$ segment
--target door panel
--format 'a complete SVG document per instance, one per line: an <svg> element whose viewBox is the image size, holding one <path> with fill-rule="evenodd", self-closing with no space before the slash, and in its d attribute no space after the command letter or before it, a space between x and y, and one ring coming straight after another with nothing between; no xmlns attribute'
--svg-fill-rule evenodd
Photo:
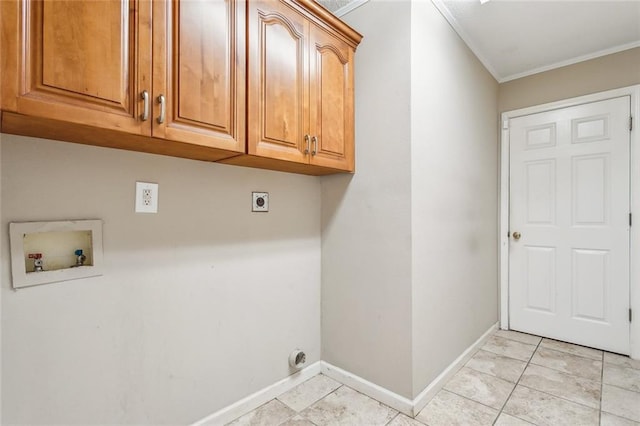
<svg viewBox="0 0 640 426"><path fill-rule="evenodd" d="M212 126L228 132L231 122L228 112L231 99L231 64L234 42L230 40L234 23L232 19L234 15L232 8L234 1L180 1L174 3L176 14L173 30L176 34L177 71L178 91L177 99L179 116L189 121L208 123Z"/></svg>
<svg viewBox="0 0 640 426"><path fill-rule="evenodd" d="M595 155L572 157L572 163L573 205L572 226L606 226L608 221L610 205L610 193L611 183L608 181L611 174L609 167L609 155L605 154L599 154Z"/></svg>
<svg viewBox="0 0 640 426"><path fill-rule="evenodd" d="M579 318L604 322L609 316L607 312L608 304L608 291L610 287L609 278L611 275L609 268L609 250L598 250L572 249L572 262L572 314L574 318Z"/></svg>
<svg viewBox="0 0 640 426"><path fill-rule="evenodd" d="M525 150L545 148L555 146L556 142L556 128L555 123L545 123L545 124L531 127L526 130L526 141Z"/></svg>
<svg viewBox="0 0 640 426"><path fill-rule="evenodd" d="M315 138L310 163L352 171L354 166L353 137L353 51L346 43L319 27L311 25L311 44L310 67L311 74L310 101L310 113L311 133Z"/></svg>
<svg viewBox="0 0 640 426"><path fill-rule="evenodd" d="M555 223L556 213L556 178L556 165L555 160L550 159L525 163L525 174L524 178L526 182L525 186L526 190L526 219L528 224L544 224L551 225Z"/></svg>
<svg viewBox="0 0 640 426"><path fill-rule="evenodd" d="M154 54L156 71L154 75L155 116L160 114L157 95L164 95L166 106L166 117L164 123L154 122L153 135L157 137L236 151L244 152L245 94L245 18L244 3L233 0L181 0L161 2L154 9Z"/></svg>
<svg viewBox="0 0 640 426"><path fill-rule="evenodd" d="M70 0L54 1L21 1L20 6L27 27L18 41L20 51L26 54L17 66L24 64L24 79L15 95L17 99L17 111L26 114L121 130L133 133L150 134L150 127L138 119L143 109L138 93L145 89L149 91L151 51L150 40L150 2L140 1L114 0L95 2L81 2Z"/></svg>
<svg viewBox="0 0 640 426"><path fill-rule="evenodd" d="M250 58L248 103L249 118L248 153L252 154L295 162L307 162L305 136L308 132L307 106L308 102L308 64L306 60L308 21L290 6L281 2L256 2L249 5L249 34Z"/></svg>
<svg viewBox="0 0 640 426"><path fill-rule="evenodd" d="M629 226L628 221L630 190L629 158L630 134L628 127L630 112L630 97L624 97L512 119L510 125L510 233L521 232L520 240L511 239L510 248L509 283L510 325L513 329L621 353L629 353Z"/></svg>
<svg viewBox="0 0 640 426"><path fill-rule="evenodd" d="M572 143L585 143L609 139L608 125L609 119L608 114L598 116L576 119L572 120Z"/></svg>
<svg viewBox="0 0 640 426"><path fill-rule="evenodd" d="M274 21L264 27L264 44L265 54L263 58L263 73L264 77L263 86L264 108L263 113L265 118L264 129L265 139L286 145L297 146L300 133L295 131L302 127L302 117L299 113L301 109L302 89L299 76L302 64L299 56L301 35L291 32L286 26Z"/></svg>
<svg viewBox="0 0 640 426"><path fill-rule="evenodd" d="M42 85L76 93L84 96L93 97L118 104L126 111L130 98L126 84L129 71L128 64L129 60L127 49L122 49L122 45L127 46L129 28L128 23L128 12L120 2L101 2L91 3L75 1L47 1L42 4L42 16L43 28ZM108 32L95 31L103 20L124 23L119 27L110 28ZM73 20L68 19L73 16Z"/></svg>
<svg viewBox="0 0 640 426"><path fill-rule="evenodd" d="M556 290L556 251L554 247L545 247L527 246L524 248L526 261L525 267L526 269L525 273L527 290L526 297L526 308L532 310L540 311L552 314L556 312L555 294Z"/></svg>

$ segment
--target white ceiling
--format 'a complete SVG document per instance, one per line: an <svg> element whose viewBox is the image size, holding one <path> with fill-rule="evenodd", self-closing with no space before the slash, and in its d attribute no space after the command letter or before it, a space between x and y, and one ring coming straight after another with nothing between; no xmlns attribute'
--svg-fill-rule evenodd
<svg viewBox="0 0 640 426"><path fill-rule="evenodd" d="M485 66L499 82L503 82L604 55L640 46L640 0L490 0L481 5L480 0L431 0ZM349 12L368 0L318 0L339 16Z"/></svg>
<svg viewBox="0 0 640 426"><path fill-rule="evenodd" d="M492 0L482 4L477 0L432 0L459 34L498 81L502 82L592 58L640 46L640 0L619 1L615 0L600 1L568 0L545 1L541 0Z"/></svg>

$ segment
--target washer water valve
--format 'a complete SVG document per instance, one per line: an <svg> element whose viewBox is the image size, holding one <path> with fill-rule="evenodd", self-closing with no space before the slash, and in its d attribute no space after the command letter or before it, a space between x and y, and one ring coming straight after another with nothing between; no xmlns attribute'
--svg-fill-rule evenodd
<svg viewBox="0 0 640 426"><path fill-rule="evenodd" d="M30 259L34 259L34 272L40 272L44 271L43 266L44 261L43 261L41 253L32 253L28 255L29 260Z"/></svg>
<svg viewBox="0 0 640 426"><path fill-rule="evenodd" d="M86 261L86 257L83 253L83 249L79 249L74 252L74 253L76 256L76 264L71 266L72 267L77 267L84 266L84 262Z"/></svg>

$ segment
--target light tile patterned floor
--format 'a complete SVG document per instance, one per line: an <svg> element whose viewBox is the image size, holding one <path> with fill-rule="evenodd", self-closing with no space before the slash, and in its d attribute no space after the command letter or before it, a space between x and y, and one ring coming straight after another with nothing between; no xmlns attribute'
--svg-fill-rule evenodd
<svg viewBox="0 0 640 426"><path fill-rule="evenodd" d="M517 425L562 425L640 426L640 362L619 355L512 331L497 331L487 342L456 374L414 419L406 416L387 406L325 376L318 375L266 404L234 421L229 425L300 426L384 426Z"/></svg>

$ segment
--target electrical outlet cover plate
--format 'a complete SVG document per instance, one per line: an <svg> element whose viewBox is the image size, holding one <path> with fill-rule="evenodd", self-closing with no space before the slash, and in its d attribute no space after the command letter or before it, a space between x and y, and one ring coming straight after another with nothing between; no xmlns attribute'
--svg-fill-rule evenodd
<svg viewBox="0 0 640 426"><path fill-rule="evenodd" d="M135 212L138 213L157 213L158 209L158 184L154 183L140 182L136 182Z"/></svg>
<svg viewBox="0 0 640 426"><path fill-rule="evenodd" d="M269 212L269 194L266 192L252 192L252 212Z"/></svg>

